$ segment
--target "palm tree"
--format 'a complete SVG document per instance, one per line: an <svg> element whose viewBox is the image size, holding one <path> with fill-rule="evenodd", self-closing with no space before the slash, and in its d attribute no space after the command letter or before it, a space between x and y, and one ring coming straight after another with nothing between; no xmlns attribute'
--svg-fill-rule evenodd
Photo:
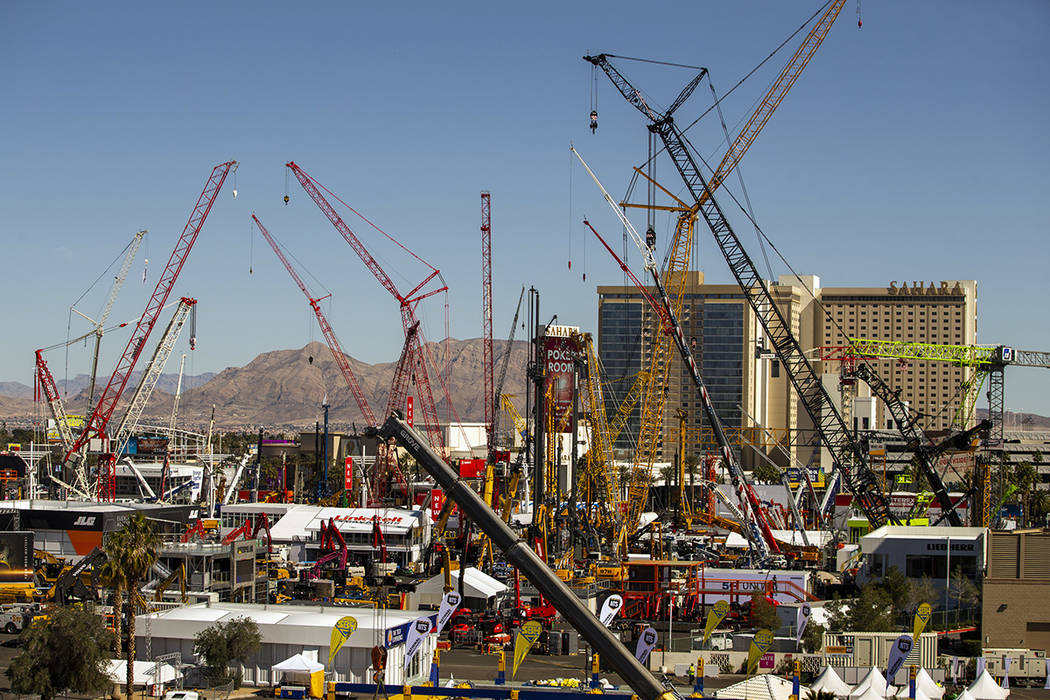
<svg viewBox="0 0 1050 700"><path fill-rule="evenodd" d="M123 571L123 583L131 599L135 598L140 585L149 574L157 559L157 548L160 543L160 538L154 531L152 526L143 513L139 512L132 515L120 530L111 537L107 545L112 542L110 557ZM126 691L129 698L133 692L134 680L135 639L135 614L128 616L128 643L126 647L127 674L126 679Z"/></svg>
<svg viewBox="0 0 1050 700"><path fill-rule="evenodd" d="M115 652L117 657L122 656L123 600L127 585L124 567L118 559L120 547L120 531L112 533L105 542L104 547L107 557L100 569L100 578L102 583L113 590L113 620L115 640Z"/></svg>

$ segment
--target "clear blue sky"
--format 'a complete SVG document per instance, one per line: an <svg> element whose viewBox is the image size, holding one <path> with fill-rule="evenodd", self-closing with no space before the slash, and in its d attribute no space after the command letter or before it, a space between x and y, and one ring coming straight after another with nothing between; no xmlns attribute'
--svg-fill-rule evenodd
<svg viewBox="0 0 1050 700"><path fill-rule="evenodd" d="M724 93L822 4L811 2L549 3L61 3L7 2L0 5L0 61L5 68L0 121L0 240L3 246L4 341L0 345L0 380L32 381L32 350L66 338L69 305L105 270L138 228L149 228L149 282L143 285L141 256L110 319L127 320L139 314L213 164L239 159L236 201L229 182L188 261L175 293L199 298L198 347L186 364L193 374L246 363L263 350L299 347L320 335L302 297L257 233L252 252L249 217L253 210L332 293L331 317L348 353L368 362L395 360L402 339L398 309L292 179L290 205L284 207L285 161L292 160L439 269L450 286L452 337L480 336L479 190L492 190L495 335L505 337L521 284L541 290L543 315L594 330L597 286L622 280L612 261L585 237L579 219L587 213L616 239L620 234L578 167L570 176L569 144L573 141L617 197L646 153L644 122L601 77L598 134L588 131L591 71L579 56L599 51L706 66ZM980 342L1050 350L1047 224L1050 219L1050 140L1047 136L1050 6L1047 2L864 2L862 30L851 0L808 68L747 155L741 169L759 222L797 270L820 275L826 286L882 286L892 279L978 279ZM1050 371L1014 369L1007 378L1007 407L1050 414ZM738 128L787 57L785 52L723 102L730 128ZM424 270L347 218L402 288L414 287ZM640 67L630 74L664 104L688 76L682 71ZM709 116L692 136L705 158L721 156L718 126ZM710 281L728 280L728 271L704 232L699 257ZM422 312L428 339L443 337L443 302L438 296ZM105 344L104 371L109 373L127 338L114 332ZM108 287L104 280L81 305L89 315L100 308ZM88 370L88 350L78 347L70 354L69 375ZM705 85L681 114L698 115L711 101ZM756 258L760 257L742 215L728 207ZM66 373L64 355L51 354L57 377ZM677 183L665 161L662 179Z"/></svg>

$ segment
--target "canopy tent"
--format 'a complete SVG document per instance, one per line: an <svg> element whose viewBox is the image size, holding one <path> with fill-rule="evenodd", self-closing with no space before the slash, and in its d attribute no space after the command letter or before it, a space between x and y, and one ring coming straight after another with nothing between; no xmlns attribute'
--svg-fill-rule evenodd
<svg viewBox="0 0 1050 700"><path fill-rule="evenodd" d="M916 675L916 686L917 690L921 690L927 697L933 700L937 700L943 696L944 690L941 686L937 684L927 670L924 667L919 669Z"/></svg>
<svg viewBox="0 0 1050 700"><path fill-rule="evenodd" d="M1004 689L1000 687L986 669L985 669L970 686L966 689L975 700L1003 700L1010 695L1009 689Z"/></svg>
<svg viewBox="0 0 1050 700"><path fill-rule="evenodd" d="M282 674L282 684L287 676L297 685L301 684L307 688L311 697L322 697L324 689L324 665L301 654L296 654L291 657L270 667L272 672Z"/></svg>
<svg viewBox="0 0 1050 700"><path fill-rule="evenodd" d="M917 684L916 686L914 700L931 700ZM908 687L902 687L896 696L899 700L909 700L910 697Z"/></svg>
<svg viewBox="0 0 1050 700"><path fill-rule="evenodd" d="M869 670L851 692L850 697L855 699L860 697L870 688L874 690L878 695L883 696L891 695L895 694L896 689L892 686L887 684L886 680L877 667L872 666Z"/></svg>
<svg viewBox="0 0 1050 700"><path fill-rule="evenodd" d="M829 692L840 697L848 697L851 692L851 687L841 679L831 666L826 666L809 687L811 691L815 694L821 691Z"/></svg>
<svg viewBox="0 0 1050 700"><path fill-rule="evenodd" d="M181 672L173 666L165 663L160 664L160 675L156 677L157 664L152 661L141 661L135 660L133 670L133 680L135 686L142 686L171 683L182 677ZM112 659L107 661L105 673L114 683L122 684L126 681L127 669L127 660Z"/></svg>
<svg viewBox="0 0 1050 700"><path fill-rule="evenodd" d="M772 674L762 674L723 688L715 693L717 698L724 699L740 700L745 698L749 700L788 700L792 694L792 682Z"/></svg>
<svg viewBox="0 0 1050 700"><path fill-rule="evenodd" d="M868 685L859 695L851 695L850 697L854 700L885 700L885 697L875 689L872 685Z"/></svg>
<svg viewBox="0 0 1050 700"><path fill-rule="evenodd" d="M496 579L474 567L470 567L465 570L463 594L464 598L462 605L474 609L495 607L508 590L507 586ZM438 606L444 594L444 576L439 574L416 586L415 592L410 595L410 607ZM451 571L451 583L454 591L458 591L460 571Z"/></svg>
<svg viewBox="0 0 1050 700"><path fill-rule="evenodd" d="M956 696L955 700L975 700L974 696L967 690L969 689L965 689Z"/></svg>

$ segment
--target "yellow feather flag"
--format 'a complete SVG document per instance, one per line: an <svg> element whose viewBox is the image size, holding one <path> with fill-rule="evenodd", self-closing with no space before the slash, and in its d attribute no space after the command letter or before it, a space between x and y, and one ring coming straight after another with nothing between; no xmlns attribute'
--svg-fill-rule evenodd
<svg viewBox="0 0 1050 700"><path fill-rule="evenodd" d="M356 619L351 616L344 616L337 621L333 628L330 639L330 648L328 665L331 666L336 655L348 638L356 631L358 624Z"/></svg>
<svg viewBox="0 0 1050 700"><path fill-rule="evenodd" d="M757 665L759 660L771 646L773 639L773 631L766 629L756 633L750 645L746 670L748 675L753 674L757 669Z"/></svg>
<svg viewBox="0 0 1050 700"><path fill-rule="evenodd" d="M729 603L725 600L718 600L708 612L702 643L706 643L713 631L725 617L729 610Z"/></svg>
<svg viewBox="0 0 1050 700"><path fill-rule="evenodd" d="M531 648L535 643L542 633L543 629L540 623L536 621L529 621L522 625L515 641L512 674L513 679L519 666Z"/></svg>

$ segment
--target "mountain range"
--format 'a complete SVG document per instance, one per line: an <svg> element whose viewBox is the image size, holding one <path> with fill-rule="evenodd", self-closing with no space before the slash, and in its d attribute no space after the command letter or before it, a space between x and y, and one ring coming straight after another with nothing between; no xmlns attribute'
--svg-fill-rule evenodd
<svg viewBox="0 0 1050 700"><path fill-rule="evenodd" d="M329 348L318 341L297 349L277 350L260 354L244 366L184 379L179 406L179 427L190 429L208 427L213 405L216 428L306 427L321 419L321 404L327 397L330 423L343 426L363 423L363 415ZM426 349L436 366L442 368L454 412L450 419L465 422L483 422L483 344L481 339L450 340L446 343L428 343ZM385 413L396 362L369 364L346 355L347 362L369 407L378 419ZM32 418L35 411L32 388L16 382L0 383L0 418L16 423ZM163 374L144 412L142 423L166 425L170 418L177 375ZM511 348L503 393L524 396L528 342L516 341ZM87 403L87 376L68 380L69 397L65 399L68 413L79 413ZM432 378L432 389L439 418L445 422L448 404L439 382ZM508 341L494 341L493 346L497 378ZM140 375L134 375L115 414L119 416ZM418 390L410 387L410 391L418 407Z"/></svg>

